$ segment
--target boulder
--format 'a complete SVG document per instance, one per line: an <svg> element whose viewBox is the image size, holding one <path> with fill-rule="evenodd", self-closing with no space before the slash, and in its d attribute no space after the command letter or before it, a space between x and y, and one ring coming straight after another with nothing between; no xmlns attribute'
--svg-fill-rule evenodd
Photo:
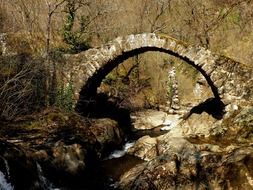
<svg viewBox="0 0 253 190"><path fill-rule="evenodd" d="M84 118L74 113L65 113L59 110L45 110L37 115L26 117L12 123L4 125L0 128L0 171L7 177L7 173L2 160L7 160L10 170L10 181L15 187L15 189L35 189L42 185L47 186L48 183L43 180L49 181L59 186L70 186L69 189L75 189L74 185L78 184L78 180L84 181L80 178L80 174L84 175L88 175L91 168L95 166L106 152L114 146L119 146L122 141L120 130L116 121L107 118L94 120Z"/></svg>
<svg viewBox="0 0 253 190"><path fill-rule="evenodd" d="M87 153L87 151L79 144L75 144L67 145L63 143L65 142L60 141L55 144L55 145L52 149L53 156L52 163L58 170L64 171L73 175L77 175L80 171L84 170L86 164L85 161L86 160L85 157Z"/></svg>
<svg viewBox="0 0 253 190"><path fill-rule="evenodd" d="M230 147L230 149L222 149L222 147L210 149L211 146L196 145L191 143L184 139L173 139L174 144L169 144L166 146L173 146L167 149L163 154L153 159L146 163L141 164L133 168L121 176L120 182L118 184L119 189L129 190L134 189L138 190L147 189L167 190L172 189L217 189L253 189L253 185L252 181L253 177L253 168L252 164L253 158L253 147L249 146L239 147Z"/></svg>
<svg viewBox="0 0 253 190"><path fill-rule="evenodd" d="M174 125L173 123L180 118L180 115L174 114L167 114L166 112L154 110L144 110L146 111L141 111L132 113L131 116L132 121L133 125L133 128L137 130L145 130L154 129L154 128L167 126Z"/></svg>
<svg viewBox="0 0 253 190"><path fill-rule="evenodd" d="M212 128L215 127L215 124L220 121L214 118L210 115L205 112L201 113L203 114L193 114L186 120L181 123L181 128L183 128L183 132L184 136L188 136L197 135L206 137L210 136Z"/></svg>
<svg viewBox="0 0 253 190"><path fill-rule="evenodd" d="M138 130L152 129L161 125L162 125L165 119L167 114L165 112L152 110L146 110L144 111L136 112L132 114L131 113L132 124L133 122L133 127Z"/></svg>
<svg viewBox="0 0 253 190"><path fill-rule="evenodd" d="M128 149L127 153L133 155L142 159L148 161L154 158L159 155L159 151L157 147L157 138L152 138L149 136L143 136L142 138L138 139L134 145L130 148Z"/></svg>
<svg viewBox="0 0 253 190"><path fill-rule="evenodd" d="M191 115L186 121L182 122L167 133L161 136L155 138L146 137L137 141L136 145L132 147L130 152L139 157L148 161L131 169L122 176L118 184L119 189L129 190L132 189L155 189L159 190L180 189L253 189L253 163L252 128L253 115L252 107L246 106L247 107L234 109L234 112L229 113L223 120L217 120L204 113L198 115L196 114Z"/></svg>
<svg viewBox="0 0 253 190"><path fill-rule="evenodd" d="M118 123L115 121L111 119L107 118L102 118L104 119L100 119L92 120L92 125L90 128L91 132L92 132L99 143L104 147L111 145L112 146L117 146L121 144L123 140L122 139L122 135L120 130L118 127Z"/></svg>

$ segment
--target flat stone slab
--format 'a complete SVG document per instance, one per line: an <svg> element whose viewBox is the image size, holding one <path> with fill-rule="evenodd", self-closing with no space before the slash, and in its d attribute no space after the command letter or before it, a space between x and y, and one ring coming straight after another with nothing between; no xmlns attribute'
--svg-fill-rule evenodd
<svg viewBox="0 0 253 190"><path fill-rule="evenodd" d="M166 112L154 110L145 110L143 111L135 112L131 114L131 118L133 125L134 129L139 130L146 130L153 129L159 127L163 127L160 129L164 130L168 130L176 126L181 120L180 118L181 116L177 114L167 114Z"/></svg>

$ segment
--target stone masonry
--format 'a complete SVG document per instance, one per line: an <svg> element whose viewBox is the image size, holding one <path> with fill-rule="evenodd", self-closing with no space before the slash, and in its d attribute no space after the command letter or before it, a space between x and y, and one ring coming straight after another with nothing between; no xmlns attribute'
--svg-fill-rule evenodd
<svg viewBox="0 0 253 190"><path fill-rule="evenodd" d="M75 55L64 55L69 66L66 70L66 76L72 77L75 95L75 99L79 100L80 93L83 99L88 98L96 93L96 90L105 76L114 68L124 60L132 56L149 51L155 51L164 52L177 57L196 68L205 78L210 86L215 97L221 99L226 104L237 104L238 101L244 101L252 100L253 82L252 76L253 76L252 68L235 61L227 57L215 54L208 50L202 47L190 45L173 38L169 36L151 33L144 33L142 34L130 35L123 37L119 37L102 46L97 48L93 48Z"/></svg>

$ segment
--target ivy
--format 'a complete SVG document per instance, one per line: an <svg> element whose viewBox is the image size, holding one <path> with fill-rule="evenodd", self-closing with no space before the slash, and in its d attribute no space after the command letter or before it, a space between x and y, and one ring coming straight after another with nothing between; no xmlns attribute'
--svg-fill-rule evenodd
<svg viewBox="0 0 253 190"><path fill-rule="evenodd" d="M73 28L76 20L76 15L77 11L76 4L74 1L68 1L67 5L66 6L66 12L67 14L64 25L63 26L62 32L63 40L65 43L69 45L69 49L72 53L76 53L87 49L90 47L87 41L87 39L84 39L83 35L85 28L85 23L86 21L84 17L82 15L79 23L79 30L75 31L74 30Z"/></svg>
<svg viewBox="0 0 253 190"><path fill-rule="evenodd" d="M60 90L59 88L58 90L56 100L56 106L66 111L73 111L74 103L73 96L74 94L73 85L71 81L67 86L61 86Z"/></svg>

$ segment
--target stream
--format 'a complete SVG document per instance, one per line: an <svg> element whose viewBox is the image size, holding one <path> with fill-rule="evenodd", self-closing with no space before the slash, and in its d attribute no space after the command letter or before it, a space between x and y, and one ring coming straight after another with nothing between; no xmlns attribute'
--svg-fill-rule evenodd
<svg viewBox="0 0 253 190"><path fill-rule="evenodd" d="M118 188L115 184L119 179L121 175L138 164L143 163L144 161L134 156L127 154L127 150L133 146L134 146L135 142L136 141L132 139L123 144L122 149L115 150L110 153L107 157L100 161L98 165L89 170L89 176L83 176L84 180L85 178L85 183L78 182L76 185L69 187L58 187L51 182L44 174L42 166L38 163L36 163L37 170L37 174L39 178L38 182L38 189L49 190L69 190L73 189L78 190L114 190ZM9 170L7 161L6 163L4 171L0 171L0 190L14 190L14 186L9 182L10 177L8 171ZM133 136L135 140L136 139L137 136L147 135L147 133L137 133ZM155 134L151 134L151 131L149 130L150 135L157 135L157 131Z"/></svg>
<svg viewBox="0 0 253 190"><path fill-rule="evenodd" d="M1 172L3 171L0 171L0 190L14 190L14 189L13 185L8 181L10 180L9 167L8 163L6 159L2 158L4 161L4 166L5 171Z"/></svg>
<svg viewBox="0 0 253 190"><path fill-rule="evenodd" d="M3 190L13 190L14 189L11 183L8 182L4 174L0 171L0 189Z"/></svg>
<svg viewBox="0 0 253 190"><path fill-rule="evenodd" d="M128 149L134 146L135 142L140 138L146 135L153 137L159 136L164 134L168 131L164 127L160 126L152 129L140 130L132 130L121 149L114 150L106 156L95 165L91 166L85 174L82 173L74 183L71 181L68 187L59 187L51 182L44 174L43 168L40 164L36 162L36 166L37 170L38 180L35 185L38 189L47 190L73 190L71 189L80 190L117 190L117 182L120 178L120 176L138 164L145 162L141 159L137 157L127 154ZM14 190L14 186L11 184L8 164L6 160L4 160L5 165L5 169L0 170L0 190Z"/></svg>
<svg viewBox="0 0 253 190"><path fill-rule="evenodd" d="M163 130L165 129L161 130L161 127L158 127L158 128L146 130L138 130L132 131L131 136L130 134L129 138L122 147L121 149L115 150L110 153L105 159L101 160L99 165L94 171L93 175L91 175L93 180L91 180L92 182L92 186L93 188L88 190L117 190L117 182L120 178L120 176L138 164L145 162L145 161L135 156L127 154L128 149L134 146L135 142L140 138L146 135L148 135L152 137L156 137L164 134L168 132L169 131ZM101 184L98 183L100 180Z"/></svg>

